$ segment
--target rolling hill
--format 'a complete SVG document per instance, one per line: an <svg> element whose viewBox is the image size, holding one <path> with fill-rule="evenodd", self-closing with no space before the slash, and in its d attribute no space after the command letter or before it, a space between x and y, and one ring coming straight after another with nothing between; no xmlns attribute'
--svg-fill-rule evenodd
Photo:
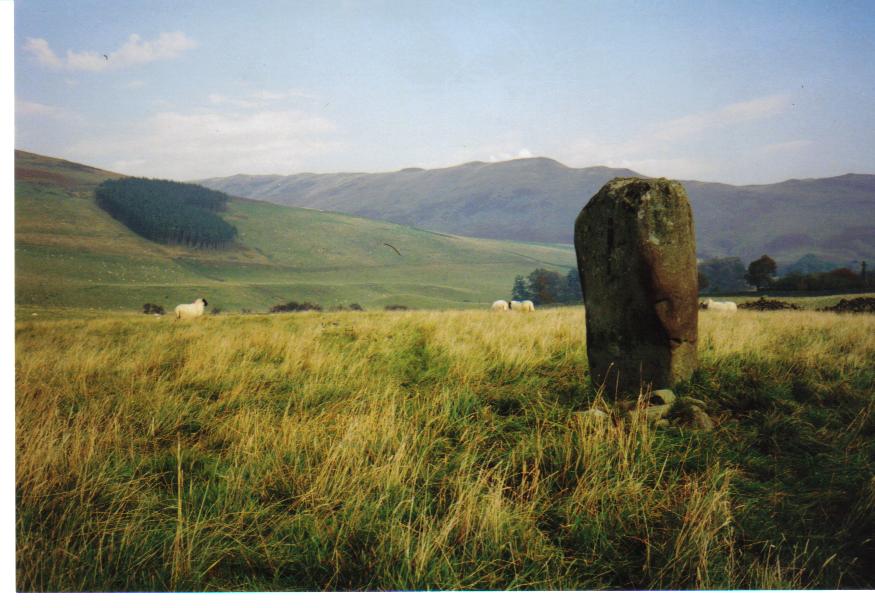
<svg viewBox="0 0 875 608"><path fill-rule="evenodd" d="M17 150L15 218L16 260L16 303L20 306L79 307L138 309L147 301L167 307L205 295L212 306L230 310L245 308L262 311L272 305L290 300L315 302L327 307L357 302L367 308L396 304L422 308L476 307L509 295L514 276L542 267L563 272L575 265L572 247L524 244L456 236L342 214L295 208L234 197L221 217L236 227L239 234L232 245L223 249L195 249L155 243L136 235L96 206L93 191L103 181L120 175L62 160ZM395 246L400 255L383 244Z"/></svg>
<svg viewBox="0 0 875 608"><path fill-rule="evenodd" d="M369 174L362 173L235 176L202 180L200 184L235 195L252 197L280 204L341 212L455 234L529 242L572 243L574 219L592 195L612 177L639 175L630 170L604 167L570 168L547 158L535 158L493 163L475 163L435 170L407 169L391 173ZM693 207L700 258L738 256L747 262L766 253L783 264L809 254L836 261L875 258L875 175L852 174L822 179L791 180L771 185L740 186L683 180Z"/></svg>

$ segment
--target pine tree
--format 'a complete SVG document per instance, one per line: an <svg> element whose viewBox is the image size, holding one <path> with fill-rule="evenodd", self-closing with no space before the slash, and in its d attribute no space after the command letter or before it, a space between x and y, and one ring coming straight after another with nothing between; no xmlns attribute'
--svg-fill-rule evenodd
<svg viewBox="0 0 875 608"><path fill-rule="evenodd" d="M511 299L519 301L530 299L530 293L525 278L521 275L517 275L514 281L514 284L512 290Z"/></svg>
<svg viewBox="0 0 875 608"><path fill-rule="evenodd" d="M566 274L566 279L565 292L560 301L571 303L580 303L583 299L583 291L580 279L579 269L573 268Z"/></svg>
<svg viewBox="0 0 875 608"><path fill-rule="evenodd" d="M698 290L700 293L707 289L709 285L709 280L707 276L700 270L698 272Z"/></svg>

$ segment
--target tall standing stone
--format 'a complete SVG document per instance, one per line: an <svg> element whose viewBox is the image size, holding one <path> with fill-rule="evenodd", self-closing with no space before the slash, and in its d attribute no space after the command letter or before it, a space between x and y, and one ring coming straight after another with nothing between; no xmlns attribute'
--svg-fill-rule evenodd
<svg viewBox="0 0 875 608"><path fill-rule="evenodd" d="M575 224L575 246L586 311L586 342L590 369L595 383L604 383L607 395L637 393L642 386L667 387L690 377L697 364L698 284L692 211L684 189L678 182L662 179L616 178L607 183L580 212Z"/></svg>

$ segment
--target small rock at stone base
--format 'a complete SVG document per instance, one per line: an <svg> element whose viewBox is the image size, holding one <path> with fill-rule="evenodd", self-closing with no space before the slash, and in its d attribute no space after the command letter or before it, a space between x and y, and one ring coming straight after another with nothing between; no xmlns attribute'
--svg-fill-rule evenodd
<svg viewBox="0 0 875 608"><path fill-rule="evenodd" d="M656 390L651 393L650 402L655 405L671 405L676 401L676 397L672 390L668 389L659 389L661 390Z"/></svg>
<svg viewBox="0 0 875 608"><path fill-rule="evenodd" d="M714 424L710 417L700 408L692 404L691 409L693 415L692 420L690 425L693 429L709 431L713 430Z"/></svg>
<svg viewBox="0 0 875 608"><path fill-rule="evenodd" d="M645 416L649 422L652 422L662 420L671 408L671 405L653 405L644 409Z"/></svg>
<svg viewBox="0 0 875 608"><path fill-rule="evenodd" d="M685 427L697 430L711 431L714 427L714 423L704 410L705 403L699 400L685 397L678 400L672 405L670 410L666 415L666 419L670 420L675 426Z"/></svg>
<svg viewBox="0 0 875 608"><path fill-rule="evenodd" d="M698 407L704 410L707 407L705 402L701 400L689 397L683 397L682 399L684 403L692 407Z"/></svg>

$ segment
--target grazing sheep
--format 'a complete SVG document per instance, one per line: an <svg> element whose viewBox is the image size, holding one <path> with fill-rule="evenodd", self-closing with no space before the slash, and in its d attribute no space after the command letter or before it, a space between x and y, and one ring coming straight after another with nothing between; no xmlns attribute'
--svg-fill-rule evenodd
<svg viewBox="0 0 875 608"><path fill-rule="evenodd" d="M521 312L534 312L534 305L532 301L528 300L524 301L511 301L510 306L511 310Z"/></svg>
<svg viewBox="0 0 875 608"><path fill-rule="evenodd" d="M709 298L700 304L700 308L706 310L711 310L721 312L737 312L737 307L736 303L729 301L719 302L721 301L715 301Z"/></svg>
<svg viewBox="0 0 875 608"><path fill-rule="evenodd" d="M498 300L493 302L491 306L491 311L508 311L509 307L508 302L503 300Z"/></svg>
<svg viewBox="0 0 875 608"><path fill-rule="evenodd" d="M198 298L195 302L188 304L181 304L175 307L175 314L176 320L183 319L190 319L202 316L204 312L204 308L209 304L204 298Z"/></svg>

